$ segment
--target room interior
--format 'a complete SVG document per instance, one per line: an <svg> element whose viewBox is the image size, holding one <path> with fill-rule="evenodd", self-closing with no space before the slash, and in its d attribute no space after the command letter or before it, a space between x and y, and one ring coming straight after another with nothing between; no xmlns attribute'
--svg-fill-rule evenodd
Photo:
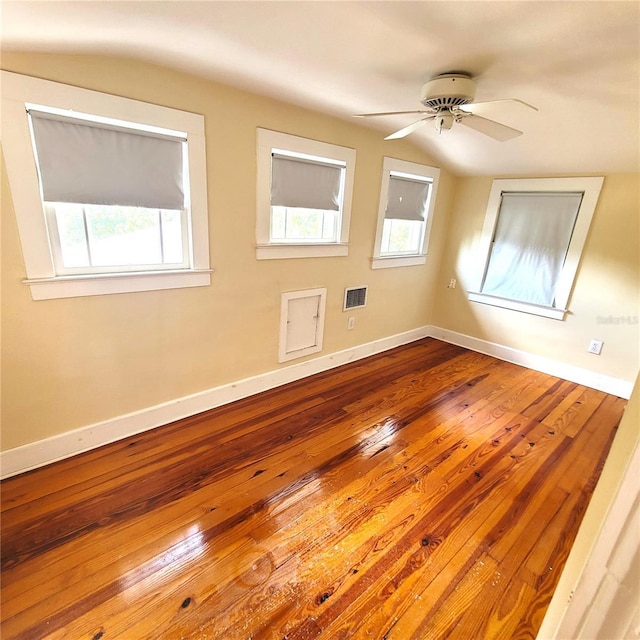
<svg viewBox="0 0 640 640"><path fill-rule="evenodd" d="M617 507L620 486L639 492L632 479L639 436L637 378L640 367L640 261L640 82L639 5L634 2L551 2L478 2L5 2L1 5L2 70L204 115L211 285L201 287L34 301L28 287L11 188L2 159L2 477L7 477L415 340L432 337L631 400L538 638L555 637L580 606L588 609L602 574L588 572L599 533L633 527L632 503ZM469 301L478 268L478 245L493 179L603 175L604 181L563 321ZM262 128L356 149L356 166L347 256L338 257L256 260L256 130ZM371 268L383 158L389 157L440 169L426 261L422 265L383 269ZM384 140L385 136L413 122L415 115L354 119L355 114L419 109L420 88L430 77L461 70L477 79L476 101L518 99L535 106L537 111L501 103L485 115L525 133L502 143L460 125L440 133L428 124L401 140ZM281 294L326 287L327 291L322 351L291 362L278 362L278 332ZM367 306L344 313L344 288L366 285ZM604 342L600 356L587 351L592 339ZM573 592L584 594L567 608ZM628 559L638 558L637 548L628 550Z"/></svg>

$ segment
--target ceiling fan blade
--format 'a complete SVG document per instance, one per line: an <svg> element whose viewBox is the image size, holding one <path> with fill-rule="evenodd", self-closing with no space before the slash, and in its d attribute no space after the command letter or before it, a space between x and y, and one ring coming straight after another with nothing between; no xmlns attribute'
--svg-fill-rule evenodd
<svg viewBox="0 0 640 640"><path fill-rule="evenodd" d="M418 110L416 111L399 111L389 112L373 113L359 114L355 114L351 117L366 117L389 116L393 115L416 114L424 114L433 113L433 111L423 110Z"/></svg>
<svg viewBox="0 0 640 640"><path fill-rule="evenodd" d="M512 128L492 120L487 119L477 115L469 114L469 116L465 117L460 120L460 124L464 125L490 137L499 141L506 141L521 135L523 132Z"/></svg>
<svg viewBox="0 0 640 640"><path fill-rule="evenodd" d="M496 105L503 103L517 103L533 110L538 111L538 108L528 103L518 99L499 99L501 100L496 100L468 103L469 104L460 105L459 110L471 113L482 112L486 106Z"/></svg>
<svg viewBox="0 0 640 640"><path fill-rule="evenodd" d="M384 139L386 140L397 139L405 137L436 117L435 115L431 115L430 117L424 118L409 125L391 134Z"/></svg>

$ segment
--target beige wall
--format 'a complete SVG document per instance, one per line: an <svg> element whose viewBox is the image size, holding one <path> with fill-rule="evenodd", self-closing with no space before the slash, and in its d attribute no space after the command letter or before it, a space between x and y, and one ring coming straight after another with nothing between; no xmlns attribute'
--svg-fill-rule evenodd
<svg viewBox="0 0 640 640"><path fill-rule="evenodd" d="M326 286L328 294L323 353L331 353L428 324L454 178L442 170L427 265L371 271L370 263L376 223L383 155L433 165L430 158L406 141L385 142L381 134L350 123L166 69L130 61L92 57L4 54L1 62L4 69L204 114L206 127L211 260L215 271L211 287L32 302L28 287L21 283L25 273L6 174L2 166L2 446L5 450L277 368L280 292ZM255 256L255 170L256 127L264 127L357 149L349 257L342 258L256 261ZM344 286L369 284L368 306L348 314L356 317L355 330L347 331L347 315L341 310Z"/></svg>
<svg viewBox="0 0 640 640"><path fill-rule="evenodd" d="M5 170L2 165L2 450L9 449L278 368L277 350L280 292L323 286L328 288L324 355L430 324L632 382L638 371L639 325L626 321L639 315L639 175L607 175L569 306L572 313L562 322L468 302L465 291L478 268L474 251L481 231L492 178L456 178L442 170L427 265L371 271L369 262L374 239L383 155L438 166L407 140L385 142L380 133L340 120L163 68L120 59L5 53L1 61L4 69L204 114L206 127L211 260L215 271L211 287L32 302L23 280L25 272ZM355 148L357 152L349 257L343 258L256 261L255 256L255 127L263 127ZM341 309L344 286L369 284L369 305L348 314L356 317L356 328L349 332ZM585 351L592 337L605 341L601 357ZM604 324L598 319L623 318L620 324ZM446 289L450 277L458 278L458 288Z"/></svg>
<svg viewBox="0 0 640 640"><path fill-rule="evenodd" d="M567 363L572 365L631 382L635 380L639 365L640 267L640 183L638 174L606 175L569 304L570 311L564 322L467 301L466 292L476 281L479 268L477 246L480 236L492 181L489 177L458 178L453 204L449 213L445 247L431 323L449 330ZM603 340L604 346L600 357L587 353L588 344L592 338ZM441 285L455 277L459 284L454 290Z"/></svg>

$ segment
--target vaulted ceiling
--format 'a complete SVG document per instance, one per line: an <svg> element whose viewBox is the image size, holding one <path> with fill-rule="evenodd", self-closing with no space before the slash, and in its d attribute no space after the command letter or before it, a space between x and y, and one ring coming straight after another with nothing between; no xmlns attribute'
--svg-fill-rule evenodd
<svg viewBox="0 0 640 640"><path fill-rule="evenodd" d="M478 82L476 101L516 98L539 107L537 112L506 102L481 114L525 132L523 136L501 143L461 125L440 134L428 124L412 134L410 139L457 175L519 175L592 174L638 171L640 138L640 3L633 1L471 1L242 1L49 1L3 0L0 18L2 45L4 50L118 55L161 64L347 119L356 113L420 109L420 87L435 74L451 71L468 71ZM353 121L379 130L382 137L416 120L420 116L400 115Z"/></svg>

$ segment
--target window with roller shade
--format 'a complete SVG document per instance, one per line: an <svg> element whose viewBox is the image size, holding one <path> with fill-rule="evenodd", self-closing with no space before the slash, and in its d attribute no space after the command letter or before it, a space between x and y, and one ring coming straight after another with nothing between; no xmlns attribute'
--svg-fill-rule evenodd
<svg viewBox="0 0 640 640"><path fill-rule="evenodd" d="M257 217L256 234L258 259L347 255L347 248L355 155L354 150L330 144L266 130L258 129Z"/></svg>
<svg viewBox="0 0 640 640"><path fill-rule="evenodd" d="M187 213L188 203L185 194L186 133L141 129L131 125L66 116L30 107L29 114L43 202L47 219L53 256L57 275L121 272L189 268Z"/></svg>
<svg viewBox="0 0 640 640"><path fill-rule="evenodd" d="M271 187L271 224L270 241L287 243L296 242L336 242L342 204L342 196L346 163L298 155L292 156L281 150L274 150L272 154Z"/></svg>
<svg viewBox="0 0 640 640"><path fill-rule="evenodd" d="M570 242L583 193L513 193L503 193L494 239L481 292L487 294L534 304L550 306L554 304L557 284Z"/></svg>
<svg viewBox="0 0 640 640"><path fill-rule="evenodd" d="M548 179L514 179L494 181L491 192L480 243L485 264L478 271L480 278L476 286L472 286L468 298L473 301L557 319L564 319L580 259L603 180L602 178L552 178Z"/></svg>
<svg viewBox="0 0 640 640"><path fill-rule="evenodd" d="M379 268L401 266L410 266L424 263L428 245L428 238L437 188L439 170L434 168L391 158L385 158L383 164L383 172L377 230L372 267Z"/></svg>
<svg viewBox="0 0 640 640"><path fill-rule="evenodd" d="M23 254L27 285L34 300L204 286L211 284L208 220L204 119L201 115L1 70L3 92L0 97L3 117L0 121L6 167Z"/></svg>

